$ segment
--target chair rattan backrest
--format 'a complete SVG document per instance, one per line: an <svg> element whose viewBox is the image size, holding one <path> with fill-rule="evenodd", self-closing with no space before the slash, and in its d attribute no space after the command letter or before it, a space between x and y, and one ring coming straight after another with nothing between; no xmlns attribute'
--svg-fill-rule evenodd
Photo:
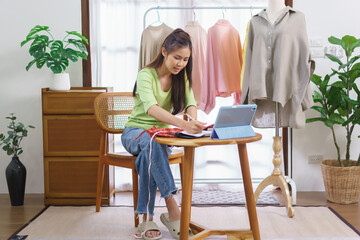
<svg viewBox="0 0 360 240"><path fill-rule="evenodd" d="M122 133L129 116L133 109L135 103L134 98L131 92L113 92L109 93L104 93L97 96L94 102L96 120L101 129L107 132L114 133Z"/></svg>

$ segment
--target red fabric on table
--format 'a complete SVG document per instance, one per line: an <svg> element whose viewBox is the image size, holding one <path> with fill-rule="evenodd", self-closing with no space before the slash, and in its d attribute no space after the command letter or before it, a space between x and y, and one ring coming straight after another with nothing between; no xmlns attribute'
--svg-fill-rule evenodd
<svg viewBox="0 0 360 240"><path fill-rule="evenodd" d="M180 132L184 130L180 128L162 128L158 129L154 126L150 129L144 130L139 136L135 138L135 140L139 138L144 132L147 132L150 136L151 137L156 134L156 136L163 137L169 137L173 138L176 137L175 134L176 132Z"/></svg>

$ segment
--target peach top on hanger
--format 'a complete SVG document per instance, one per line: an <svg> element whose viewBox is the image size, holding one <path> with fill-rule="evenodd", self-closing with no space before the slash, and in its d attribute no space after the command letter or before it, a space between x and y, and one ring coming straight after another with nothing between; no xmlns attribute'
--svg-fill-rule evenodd
<svg viewBox="0 0 360 240"><path fill-rule="evenodd" d="M241 94L240 80L242 64L242 50L239 33L230 23L230 22L224 19L219 19L215 25L208 30L206 62L203 75L201 94L201 102L198 107L206 113L208 114L215 106L215 96L221 96L226 97L234 93L236 94L234 104L240 104L240 92Z"/></svg>

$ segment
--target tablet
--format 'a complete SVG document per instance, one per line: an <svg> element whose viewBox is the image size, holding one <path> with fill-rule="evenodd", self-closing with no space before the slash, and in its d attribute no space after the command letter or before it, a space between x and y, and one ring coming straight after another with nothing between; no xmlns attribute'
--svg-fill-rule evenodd
<svg viewBox="0 0 360 240"><path fill-rule="evenodd" d="M229 139L236 138L251 137L256 135L251 126L251 123L257 108L257 104L243 104L245 105L222 106L219 110L211 134L212 139Z"/></svg>

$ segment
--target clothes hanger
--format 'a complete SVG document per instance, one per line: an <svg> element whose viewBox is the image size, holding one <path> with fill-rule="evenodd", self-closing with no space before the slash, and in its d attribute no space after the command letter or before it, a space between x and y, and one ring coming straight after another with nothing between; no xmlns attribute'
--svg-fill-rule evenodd
<svg viewBox="0 0 360 240"><path fill-rule="evenodd" d="M193 21L196 21L195 6L192 7L193 15Z"/></svg>
<svg viewBox="0 0 360 240"><path fill-rule="evenodd" d="M157 9L157 13L158 19L149 25L152 25L156 23L160 23L158 24L161 25L163 23L160 18L159 10L160 6L158 6Z"/></svg>
<svg viewBox="0 0 360 240"><path fill-rule="evenodd" d="M222 12L222 19L224 19L224 10L225 12L224 7L221 8Z"/></svg>

